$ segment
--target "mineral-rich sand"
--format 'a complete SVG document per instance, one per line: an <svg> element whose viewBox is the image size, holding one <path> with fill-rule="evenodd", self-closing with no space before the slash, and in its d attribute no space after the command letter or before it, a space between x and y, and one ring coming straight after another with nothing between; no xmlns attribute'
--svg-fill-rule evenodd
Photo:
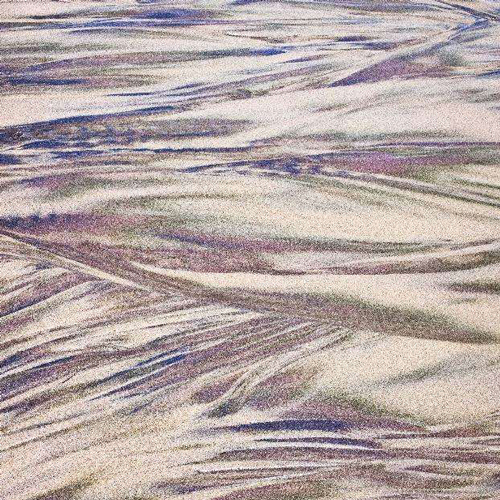
<svg viewBox="0 0 500 500"><path fill-rule="evenodd" d="M0 1L0 500L498 500L500 496L500 5L498 1L383 0L226 1Z"/></svg>

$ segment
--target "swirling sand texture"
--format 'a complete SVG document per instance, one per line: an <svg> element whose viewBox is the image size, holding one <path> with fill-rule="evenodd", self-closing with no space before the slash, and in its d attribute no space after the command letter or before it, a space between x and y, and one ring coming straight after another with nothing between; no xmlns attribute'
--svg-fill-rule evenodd
<svg viewBox="0 0 500 500"><path fill-rule="evenodd" d="M500 496L500 5L499 0L360 0L24 1L0 1L0 500L499 500Z"/></svg>

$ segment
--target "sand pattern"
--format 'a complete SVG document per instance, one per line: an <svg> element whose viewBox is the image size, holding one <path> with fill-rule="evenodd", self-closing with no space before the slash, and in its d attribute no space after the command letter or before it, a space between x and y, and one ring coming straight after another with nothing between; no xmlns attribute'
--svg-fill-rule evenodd
<svg viewBox="0 0 500 500"><path fill-rule="evenodd" d="M494 500L500 498L500 6L498 0L376 0L0 1L0 500Z"/></svg>

